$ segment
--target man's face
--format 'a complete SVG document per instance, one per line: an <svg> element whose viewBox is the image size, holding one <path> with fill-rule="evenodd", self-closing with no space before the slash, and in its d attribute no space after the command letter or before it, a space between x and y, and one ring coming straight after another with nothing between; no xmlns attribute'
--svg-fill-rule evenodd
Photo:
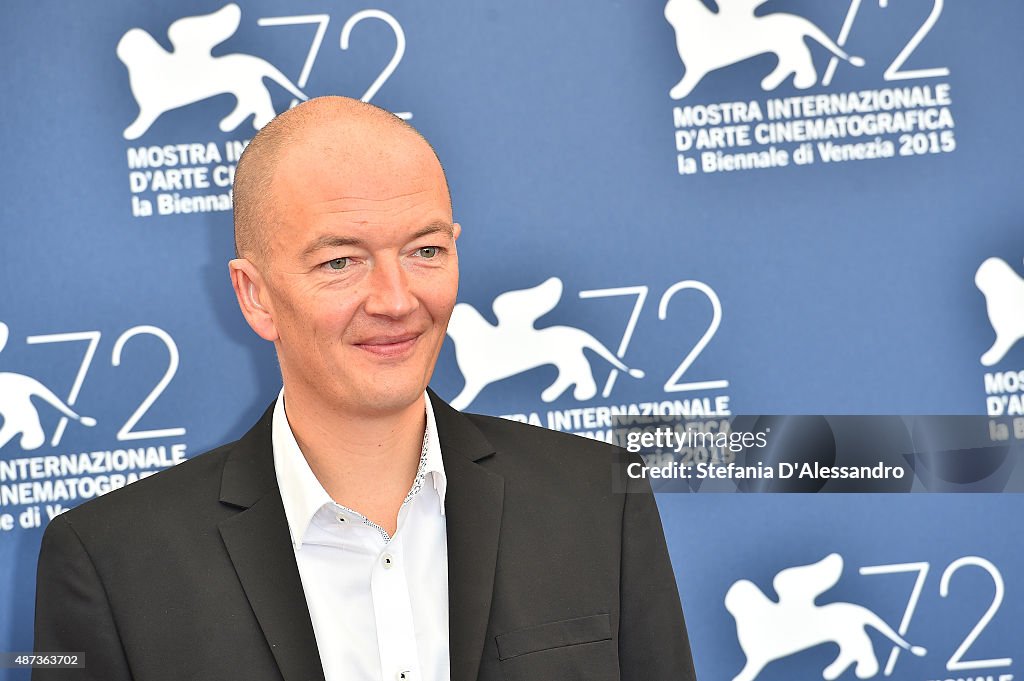
<svg viewBox="0 0 1024 681"><path fill-rule="evenodd" d="M414 403L428 384L458 292L458 265L455 241L460 227L452 222L448 191L439 164L425 144L410 135L401 144L350 154L322 148L288 155L276 170L272 184L277 220L268 237L268 253L262 267L261 304L267 309L277 336L275 340L287 392L300 391L346 413L388 414Z"/></svg>

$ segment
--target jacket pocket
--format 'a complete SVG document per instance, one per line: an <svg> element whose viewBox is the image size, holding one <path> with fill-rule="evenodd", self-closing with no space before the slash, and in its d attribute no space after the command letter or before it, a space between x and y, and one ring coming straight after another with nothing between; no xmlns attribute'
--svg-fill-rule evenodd
<svg viewBox="0 0 1024 681"><path fill-rule="evenodd" d="M496 639L499 660L504 660L533 652L598 641L612 640L609 614L599 614L543 624L498 635Z"/></svg>
<svg viewBox="0 0 1024 681"><path fill-rule="evenodd" d="M601 614L548 623L510 632L496 637L500 665L506 681L535 681L556 679L560 681L619 681L619 673L617 648L611 634L610 615Z"/></svg>

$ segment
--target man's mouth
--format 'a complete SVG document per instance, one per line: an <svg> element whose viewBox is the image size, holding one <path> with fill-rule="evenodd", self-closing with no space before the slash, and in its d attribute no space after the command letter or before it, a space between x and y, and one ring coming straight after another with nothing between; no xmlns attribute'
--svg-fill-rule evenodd
<svg viewBox="0 0 1024 681"><path fill-rule="evenodd" d="M357 347L378 357L389 358L402 356L412 349L421 335L420 333L405 333L392 335L382 335L364 339L354 345Z"/></svg>

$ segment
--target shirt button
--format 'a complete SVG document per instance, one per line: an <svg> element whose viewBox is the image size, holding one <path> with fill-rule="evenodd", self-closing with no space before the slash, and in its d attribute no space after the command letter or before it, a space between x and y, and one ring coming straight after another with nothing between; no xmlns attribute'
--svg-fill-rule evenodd
<svg viewBox="0 0 1024 681"><path fill-rule="evenodd" d="M412 671L401 671L396 674L397 681L411 681L412 677Z"/></svg>
<svg viewBox="0 0 1024 681"><path fill-rule="evenodd" d="M386 553L382 555L381 561L384 569L390 569L395 564L395 559L392 554ZM400 672L400 674L405 674L410 672ZM399 678L405 678L404 676Z"/></svg>
<svg viewBox="0 0 1024 681"><path fill-rule="evenodd" d="M338 515L337 518L337 520L341 523L342 523L346 522L346 518L342 515Z"/></svg>

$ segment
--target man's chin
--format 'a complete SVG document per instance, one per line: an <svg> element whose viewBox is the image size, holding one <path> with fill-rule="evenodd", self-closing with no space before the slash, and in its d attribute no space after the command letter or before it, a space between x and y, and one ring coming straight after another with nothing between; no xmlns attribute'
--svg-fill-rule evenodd
<svg viewBox="0 0 1024 681"><path fill-rule="evenodd" d="M418 385L411 385L398 388L382 389L380 385L374 386L370 385L361 390L356 398L358 402L354 405L359 412L371 417L378 416L382 417L400 413L414 405L422 398L425 389Z"/></svg>

